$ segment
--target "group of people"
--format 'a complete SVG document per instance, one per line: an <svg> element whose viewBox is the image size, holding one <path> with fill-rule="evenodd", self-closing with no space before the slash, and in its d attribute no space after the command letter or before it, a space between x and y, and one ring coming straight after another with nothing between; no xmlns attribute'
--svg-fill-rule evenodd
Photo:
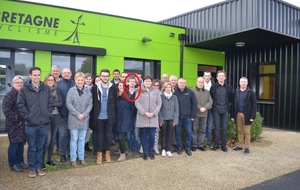
<svg viewBox="0 0 300 190"><path fill-rule="evenodd" d="M226 72L221 70L217 72L217 83L211 82L211 72L206 72L196 80L196 87L188 88L184 78L177 79L175 75L162 75L161 80L146 76L142 78L141 73L122 73L116 68L112 73L114 78L110 81L110 72L107 68L101 70L99 76L94 77L89 73L76 72L73 81L71 69L65 68L61 72L59 66L53 66L50 74L46 75L44 82L40 81L41 77L41 69L37 67L32 67L29 72L30 80L24 81L20 75L13 78L11 91L7 93L3 100L3 110L6 116L6 125L10 143L8 149L8 159L11 170L19 172L29 168L29 177L42 176L46 174L44 159L49 166L56 166L52 159L54 145L59 146L60 162L65 163L69 155L71 166L86 165L85 152L92 133L93 150L96 157L96 164L102 164L104 158L107 163L111 162L111 145L112 141L118 142L120 150L120 155L117 161L122 161L126 159L126 149L132 156L138 156L140 151L144 160L155 159L154 153L164 156L172 157L172 145L175 145L179 156L185 148L185 152L189 156L198 149L202 151L206 151L205 138L210 149L214 151L220 149L227 153L227 128L229 115L238 125L238 145L232 149L238 151L244 149L244 154L249 154L250 140L250 126L256 115L256 97L254 92L248 88L248 78L241 77L239 88L234 91L226 81ZM24 162L23 154L26 141L28 145L27 156L28 166ZM182 143L182 129L183 125L185 129L185 143ZM215 135L213 145L212 138L212 126L213 122ZM159 152L159 136L161 144ZM127 150L125 141L129 144Z"/></svg>

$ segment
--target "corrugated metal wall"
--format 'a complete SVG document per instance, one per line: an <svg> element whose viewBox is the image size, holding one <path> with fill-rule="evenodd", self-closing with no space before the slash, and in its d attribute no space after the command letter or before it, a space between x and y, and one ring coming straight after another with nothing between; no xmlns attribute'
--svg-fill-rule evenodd
<svg viewBox="0 0 300 190"><path fill-rule="evenodd" d="M299 83L300 75L300 43L294 43L273 47L260 48L245 50L238 49L234 51L226 52L226 61L227 81L237 89L239 78L245 76L249 78L249 83L251 83L251 65L263 62L276 62L276 72L275 103L258 103L259 110L264 118L264 124L268 126L273 126L277 128L300 131L300 81Z"/></svg>

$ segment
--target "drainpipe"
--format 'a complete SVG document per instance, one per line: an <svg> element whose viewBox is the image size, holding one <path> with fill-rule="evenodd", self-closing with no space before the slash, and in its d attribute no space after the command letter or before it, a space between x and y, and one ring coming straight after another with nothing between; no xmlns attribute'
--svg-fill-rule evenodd
<svg viewBox="0 0 300 190"><path fill-rule="evenodd" d="M179 33L178 38L180 41L180 78L184 77L183 76L183 68L184 52L184 47L186 38L186 34L180 34Z"/></svg>

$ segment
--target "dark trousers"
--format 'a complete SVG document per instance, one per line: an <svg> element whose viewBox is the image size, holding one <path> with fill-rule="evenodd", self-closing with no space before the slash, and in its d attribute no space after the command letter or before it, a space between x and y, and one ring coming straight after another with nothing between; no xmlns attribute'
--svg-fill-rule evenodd
<svg viewBox="0 0 300 190"><path fill-rule="evenodd" d="M143 153L147 155L153 153L153 148L155 141L155 134L156 128L154 127L147 127L143 128L140 128L140 138L143 150Z"/></svg>
<svg viewBox="0 0 300 190"><path fill-rule="evenodd" d="M161 149L167 151L171 151L172 137L172 132L174 127L173 126L173 120L165 120L164 119L163 124L160 128L161 130Z"/></svg>
<svg viewBox="0 0 300 190"><path fill-rule="evenodd" d="M215 126L215 146L218 147L219 147L220 143L220 133L222 133L222 138L221 145L222 147L226 147L227 143L227 134L228 118L229 114L227 112L223 113L219 113L215 112L213 114Z"/></svg>
<svg viewBox="0 0 300 190"><path fill-rule="evenodd" d="M108 119L103 119L105 120L99 119L97 121L97 126L96 130L97 136L97 146L98 152L102 152L103 149L110 151L111 135L112 129L111 131L111 126L109 126Z"/></svg>
<svg viewBox="0 0 300 190"><path fill-rule="evenodd" d="M24 144L23 142L19 142L17 143L10 143L8 149L8 158L9 164L11 167L16 164L24 163L24 159L23 155L24 151Z"/></svg>
<svg viewBox="0 0 300 190"><path fill-rule="evenodd" d="M51 161L53 153L54 145L55 145L55 141L57 134L58 129L59 127L60 119L60 115L58 114L54 114L51 119L50 127L49 125L48 128L47 136L44 147L44 151L43 154L45 159L46 154L47 152L47 162Z"/></svg>
<svg viewBox="0 0 300 190"><path fill-rule="evenodd" d="M127 133L125 131L124 133L120 132L119 134L118 132L118 140L120 148L121 154L124 154L126 149L125 141L125 137Z"/></svg>

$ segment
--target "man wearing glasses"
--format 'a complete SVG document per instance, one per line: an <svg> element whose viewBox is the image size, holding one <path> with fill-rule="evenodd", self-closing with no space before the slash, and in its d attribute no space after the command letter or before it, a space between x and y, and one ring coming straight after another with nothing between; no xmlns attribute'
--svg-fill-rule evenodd
<svg viewBox="0 0 300 190"><path fill-rule="evenodd" d="M101 165L102 161L102 150L105 149L105 157L107 163L111 162L110 152L111 134L112 127L115 122L115 108L117 96L117 90L115 86L109 81L110 73L109 69L102 69L100 72L100 80L98 84L93 86L91 90L92 94L93 102L93 107L91 111L90 117L90 121L92 128L96 133L97 148L98 148L97 152L97 156L96 163Z"/></svg>

